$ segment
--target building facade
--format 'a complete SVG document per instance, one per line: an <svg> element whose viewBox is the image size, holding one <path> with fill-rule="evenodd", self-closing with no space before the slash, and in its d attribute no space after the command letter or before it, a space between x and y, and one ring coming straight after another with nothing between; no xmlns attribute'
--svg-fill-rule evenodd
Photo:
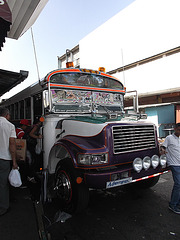
<svg viewBox="0 0 180 240"><path fill-rule="evenodd" d="M72 49L73 57L73 62L78 61L78 67L97 69L102 66L106 68L106 72L110 73L120 79L126 87L127 91L137 90L139 97L139 103L140 111L147 113L149 119L155 123L159 129L159 136L164 137L172 131L175 122L180 122L180 116L179 112L180 106L180 70L179 66L180 58L180 47L179 45L180 33L177 29L180 21L179 8L180 10L180 0L137 0L89 34L79 42L79 45ZM129 108L132 104L132 96L125 97L125 106ZM65 59L61 59L61 68Z"/></svg>

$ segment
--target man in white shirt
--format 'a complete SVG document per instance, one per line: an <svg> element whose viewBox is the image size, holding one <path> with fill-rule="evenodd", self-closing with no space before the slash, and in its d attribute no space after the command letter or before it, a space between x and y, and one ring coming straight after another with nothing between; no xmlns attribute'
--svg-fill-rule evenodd
<svg viewBox="0 0 180 240"><path fill-rule="evenodd" d="M167 163L170 168L172 172L174 183L174 184L171 196L171 200L169 204L169 209L178 214L180 214L180 123L175 124L174 133L166 137L165 141L164 142L161 147L161 154L166 154L167 159Z"/></svg>
<svg viewBox="0 0 180 240"><path fill-rule="evenodd" d="M8 177L10 170L10 162L12 159L12 165L13 169L18 168L16 161L16 147L15 140L16 136L15 127L13 124L8 121L10 119L10 115L9 110L3 107L0 107L0 216L6 213L9 207L9 188Z"/></svg>

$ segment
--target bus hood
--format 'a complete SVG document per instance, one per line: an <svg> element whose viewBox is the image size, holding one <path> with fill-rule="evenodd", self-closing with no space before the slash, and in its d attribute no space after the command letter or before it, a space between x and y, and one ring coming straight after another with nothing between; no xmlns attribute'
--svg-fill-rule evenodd
<svg viewBox="0 0 180 240"><path fill-rule="evenodd" d="M108 123L103 120L105 119L97 118L86 117L88 116L84 117L80 117L64 119L62 123L62 129L64 132L63 137L68 135L72 135L86 137L90 137L99 134Z"/></svg>
<svg viewBox="0 0 180 240"><path fill-rule="evenodd" d="M64 132L62 136L64 137L68 135L72 135L85 137L89 137L94 136L100 133L103 129L105 127L110 124L114 123L115 124L120 123L118 124L129 123L141 123L147 123L147 120L133 121L129 119L124 118L118 119L107 120L107 118L103 116L99 115L98 117L85 116L71 117L63 120L62 123L62 131Z"/></svg>

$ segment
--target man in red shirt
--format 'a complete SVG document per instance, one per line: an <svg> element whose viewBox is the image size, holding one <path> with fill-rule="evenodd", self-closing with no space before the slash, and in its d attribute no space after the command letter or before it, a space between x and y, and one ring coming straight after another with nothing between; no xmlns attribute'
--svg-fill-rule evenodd
<svg viewBox="0 0 180 240"><path fill-rule="evenodd" d="M25 131L29 125L29 121L26 119L24 119L20 121L20 125L17 129L16 127L16 135L18 139L23 139L25 132Z"/></svg>

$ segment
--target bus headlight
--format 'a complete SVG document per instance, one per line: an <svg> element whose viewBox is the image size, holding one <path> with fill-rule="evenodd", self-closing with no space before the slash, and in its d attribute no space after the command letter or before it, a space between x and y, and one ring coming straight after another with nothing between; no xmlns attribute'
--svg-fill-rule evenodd
<svg viewBox="0 0 180 240"><path fill-rule="evenodd" d="M141 171L143 167L143 163L141 158L136 158L133 162L133 167L136 172L140 172Z"/></svg>
<svg viewBox="0 0 180 240"><path fill-rule="evenodd" d="M94 155L88 154L79 154L78 157L78 164L89 165L93 165L104 164L108 163L108 154L106 153L102 153L104 154L98 154Z"/></svg>
<svg viewBox="0 0 180 240"><path fill-rule="evenodd" d="M167 159L165 154L163 155L161 155L160 158L160 164L162 167L166 167L166 165Z"/></svg>
<svg viewBox="0 0 180 240"><path fill-rule="evenodd" d="M147 170L150 168L151 164L151 158L147 156L143 158L143 167L146 171Z"/></svg>
<svg viewBox="0 0 180 240"><path fill-rule="evenodd" d="M154 169L159 165L159 161L160 161L158 156L157 155L153 155L151 159L151 164Z"/></svg>

